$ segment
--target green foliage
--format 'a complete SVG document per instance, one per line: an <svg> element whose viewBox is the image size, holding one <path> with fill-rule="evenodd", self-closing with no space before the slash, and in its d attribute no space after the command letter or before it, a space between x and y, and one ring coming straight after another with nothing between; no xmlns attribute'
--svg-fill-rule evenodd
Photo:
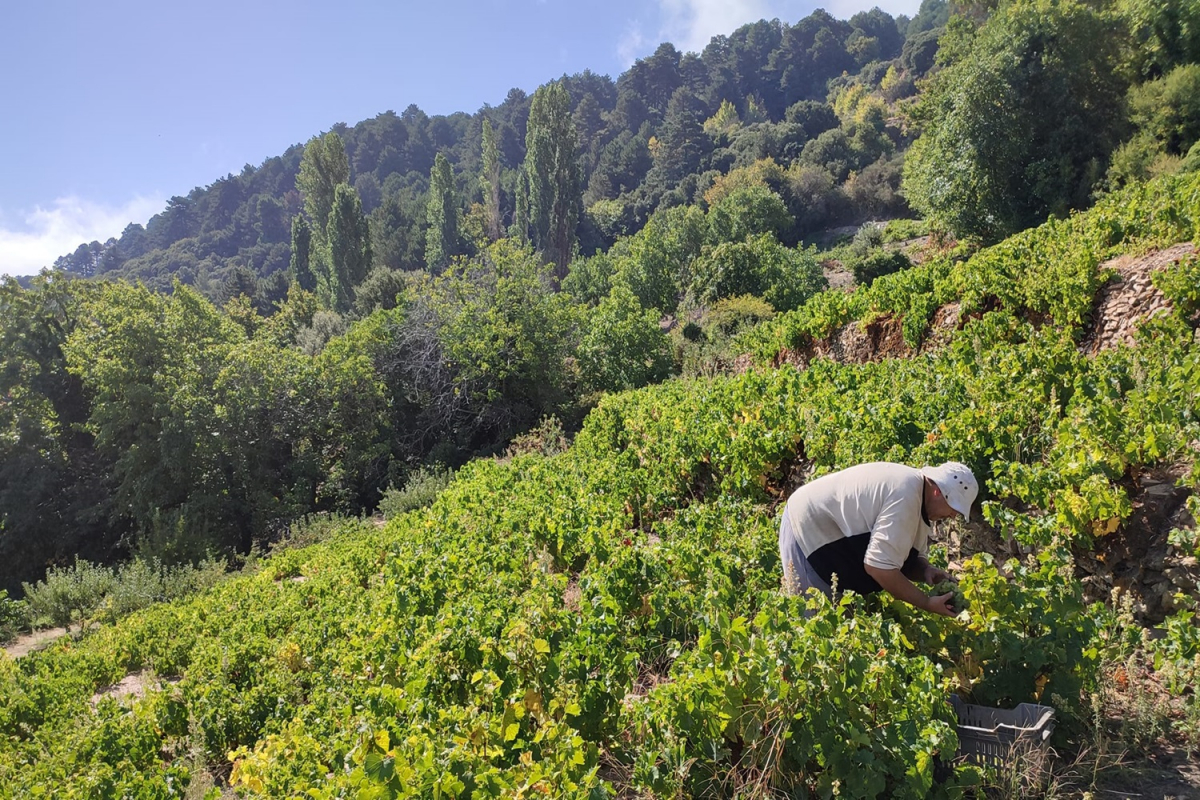
<svg viewBox="0 0 1200 800"><path fill-rule="evenodd" d="M700 312L699 321L687 321L675 336L676 360L681 366L682 374L689 376L708 376L732 372L735 360L744 353L736 344L738 335L775 316L775 311L770 304L760 298L749 296L740 296L721 300Z"/></svg>
<svg viewBox="0 0 1200 800"><path fill-rule="evenodd" d="M474 260L457 260L445 274L415 284L402 323L386 335L395 337L392 352L385 357L394 365L393 394L416 412L411 436L426 442L440 438L469 452L481 447L494 447L566 402L566 360L576 325L576 306L568 295L553 291L550 274L530 247L511 239L501 239Z"/></svg>
<svg viewBox="0 0 1200 800"><path fill-rule="evenodd" d="M350 309L354 296L354 290L366 277L372 262L370 231L357 192L347 184L339 184L335 190L333 204L326 233L329 247L329 271L321 276L318 282L318 294L328 308L344 313Z"/></svg>
<svg viewBox="0 0 1200 800"><path fill-rule="evenodd" d="M594 256L577 258L571 263L567 277L562 281L562 290L580 302L590 306L597 304L610 293L614 269L612 260L607 253L597 252Z"/></svg>
<svg viewBox="0 0 1200 800"><path fill-rule="evenodd" d="M208 589L227 577L224 560L209 558L196 565L167 566L155 559L149 560L137 559L111 568L77 559L70 567L52 567L43 580L23 586L29 619L45 621L52 625L63 626L82 621L110 622L153 604L180 598Z"/></svg>
<svg viewBox="0 0 1200 800"><path fill-rule="evenodd" d="M1180 65L1160 79L1141 84L1130 91L1130 119L1138 129L1154 138L1169 154L1183 155L1200 137L1200 63Z"/></svg>
<svg viewBox="0 0 1200 800"><path fill-rule="evenodd" d="M23 600L14 600L9 598L6 590L0 590L0 644L6 644L31 628L32 616L28 603Z"/></svg>
<svg viewBox="0 0 1200 800"><path fill-rule="evenodd" d="M1157 3L1152 0L1120 0L1116 8L1132 32L1131 48L1133 67L1142 74L1152 78L1164 75L1180 64L1200 62L1200 5L1193 0L1184 0L1172 3Z"/></svg>
<svg viewBox="0 0 1200 800"><path fill-rule="evenodd" d="M411 473L401 488L389 488L384 494L379 504L378 511L386 520L414 510L425 508L432 504L440 493L448 486L453 478L453 472L449 469L421 467Z"/></svg>
<svg viewBox="0 0 1200 800"><path fill-rule="evenodd" d="M480 187L484 202L487 235L492 242L499 239L502 233L502 223L500 201L501 162L493 127L489 119L484 119L482 126L482 171L480 175Z"/></svg>
<svg viewBox="0 0 1200 800"><path fill-rule="evenodd" d="M591 794L841 793L859 797L955 796L979 781L976 769L956 765L935 783L935 761L955 751L954 721L944 696L954 689L983 704L1049 701L1066 730L1090 713L1086 698L1100 686L1107 612L1084 604L1070 549L1087 548L1131 513L1126 480L1145 466L1175 463L1195 440L1200 369L1193 332L1181 315L1144 325L1138 345L1088 357L1075 340L1104 277L1095 268L1118 251L1177 241L1196 230L1196 180L1175 178L1105 199L1094 212L1044 226L958 263L933 260L848 294L827 292L758 329L761 344L825 326L957 299L971 319L938 349L911 358L855 365L815 359L802 371L788 367L674 381L602 397L567 450L559 447L561 428L546 423L540 436L556 445L471 462L423 509L394 517L382 529L358 520L312 548L286 549L195 597L145 608L74 642L0 664L0 780L17 796L51 784L69 797L104 779L121 794L158 794L199 781L194 758L229 766L235 790L255 797L434 794L581 796ZM930 615L887 599L792 597L779 592L776 503L801 463L815 475L876 458L919 464L962 459L986 482L985 516L996 529L1030 549L1030 558L999 567L986 555L966 559L958 579L969 608L953 619ZM324 369L354 364L393 353L387 333L436 311L449 337L436 361L501 372L566 322L538 317L556 308L536 255L512 242L499 242L481 262L460 262L402 310L375 313L329 344L316 362ZM1194 683L1195 618L1174 618L1157 654L1165 679ZM136 700L92 699L99 691L140 669L181 678ZM1173 296L1186 297L1190 260L1162 279ZM365 454L368 433L351 428L335 446ZM338 386L341 404L364 401L366 385ZM204 331L201 308L186 317ZM739 300L743 319L755 301Z"/></svg>
<svg viewBox="0 0 1200 800"><path fill-rule="evenodd" d="M898 627L875 616L855 614L860 625L847 625L846 615L861 606L847 598L839 604L781 599L765 603L752 620L716 612L707 618L694 649L674 662L671 679L635 705L638 733L646 738L635 764L634 783L658 795L715 796L739 792L837 793L849 797L931 797L952 787L934 785L934 757L956 745L953 719L941 698L941 678L931 662L913 652ZM804 625L795 624L807 614L811 615Z"/></svg>
<svg viewBox="0 0 1200 800"><path fill-rule="evenodd" d="M790 233L792 219L782 198L764 186L749 186L734 190L717 202L708 212L709 237L713 243L740 242L752 235L766 233L774 234L776 238L783 239Z"/></svg>
<svg viewBox="0 0 1200 800"><path fill-rule="evenodd" d="M527 156L523 171L528 181L530 223L533 243L547 261L555 264L558 277L564 277L571 257L576 225L580 211L581 197L577 158L578 139L570 112L570 97L565 86L560 82L545 85L535 92L531 101L526 139Z"/></svg>
<svg viewBox="0 0 1200 800"><path fill-rule="evenodd" d="M587 392L611 392L637 388L666 379L671 365L667 339L660 329L658 314L641 306L633 292L619 283L587 316L586 326L577 350L580 379Z"/></svg>
<svg viewBox="0 0 1200 800"><path fill-rule="evenodd" d="M617 276L633 291L643 306L667 313L675 308L683 288L688 282L686 270L700 252L707 239L707 222L704 213L694 206L672 208L654 213L643 229L633 236L619 241L610 252Z"/></svg>
<svg viewBox="0 0 1200 800"><path fill-rule="evenodd" d="M296 188L304 198L305 210L312 224L314 239L319 242L324 242L329 219L335 203L335 191L338 186L349 182L349 165L343 140L336 132L331 131L323 135L315 137L306 144L296 180Z"/></svg>
<svg viewBox="0 0 1200 800"><path fill-rule="evenodd" d="M289 267L289 277L291 282L303 291L311 292L315 290L317 282L311 268L311 229L303 216L297 215L292 219L291 240L291 255Z"/></svg>
<svg viewBox="0 0 1200 800"><path fill-rule="evenodd" d="M990 243L1042 221L1048 214L1061 215L1086 205L1100 168L1120 136L1122 83L1117 69L1116 38L1105 15L1087 5L1073 2L1045 4L1019 2L1002 5L975 34L960 57L934 76L915 113L924 127L905 160L904 192L910 203L933 223L960 236L976 237Z"/></svg>
<svg viewBox="0 0 1200 800"><path fill-rule="evenodd" d="M711 303L721 299L746 294L760 296L774 308L785 312L797 308L828 285L812 248L808 251L784 247L769 233L748 236L743 242L725 242L704 253L693 265L693 288L702 302Z"/></svg>
<svg viewBox="0 0 1200 800"><path fill-rule="evenodd" d="M407 282L402 272L380 265L375 267L355 289L354 298L354 311L362 317L377 309L389 310L396 307L407 290Z"/></svg>
<svg viewBox="0 0 1200 800"><path fill-rule="evenodd" d="M31 294L7 283L0 294L0 543L32 565L55 558L34 536L105 516L96 542L130 544L145 557L120 571L78 562L28 591L60 619L110 620L86 637L14 661L0 655L0 783L11 795L162 796L204 792L208 765L228 770L235 789L250 797L719 795L957 796L978 778L961 765L935 784L934 768L956 745L945 693L953 688L984 704L1051 701L1069 728L1099 683L1107 612L1085 606L1070 554L1129 523L1129 483L1143 468L1188 459L1197 436L1196 267L1191 257L1154 278L1177 312L1142 326L1137 346L1085 357L1077 345L1112 256L1196 238L1196 176L1132 185L1087 213L1053 221L968 257L960 250L846 292L812 293L820 273L815 254L783 246L793 217L805 228L839 218L846 200L880 202L893 143L871 84L886 73L877 65L835 84L839 120L821 125L825 81L877 55L903 59L894 21L878 10L841 24L821 12L795 26L762 23L695 58L665 46L613 84L576 75L542 96L560 101L581 86L604 107L569 116L588 143L580 162L606 165L594 199L611 198L609 233L645 228L573 267L563 286L594 307L584 312L521 241L502 241L414 282L394 309L369 301L400 281L393 272L361 286L360 320L323 315L298 287L271 321L253 321L246 300L223 313L183 284L169 298L123 284L76 290L43 278ZM999 569L987 557L968 558L959 579L969 609L949 620L883 600L796 598L779 593L776 506L800 469L815 475L873 459L933 464L951 458L968 462L986 484L985 520L1032 553ZM431 121L415 108L376 120L345 140L359 178L390 162L407 168L382 184L374 241L387 266L416 265L409 243L438 147L460 159L469 119ZM713 184L711 207L651 208L700 195L698 122L725 97L747 97L747 118L788 116L826 139L788 169L763 161ZM1002 7L977 35L964 20L950 22L944 71L994 85L963 65L990 52L1002 71L1032 64L1005 58L1044 34L1052 55L1083 65L1078 39L1096 20L1070 4ZM902 324L906 342L919 347L936 309L955 301L963 324L913 359L844 365L812 357L815 343L845 324ZM290 525L292 536L251 571L170 603L156 602L198 586L152 557L196 558L211 547L243 550ZM599 397L571 447L555 413L569 414L576 380L622 389L662 375L661 313L689 320L676 339L689 378ZM472 461L451 481L419 471L383 497L387 525L311 511L371 509L400 463L459 463L468 453L493 453L540 418L540 426L498 458ZM1195 683L1195 616L1178 615L1153 653L1176 693ZM497 155L520 164L523 92L488 113ZM520 240L530 228L530 170L500 175ZM176 197L148 236L198 233L199 200ZM780 123L759 122L716 160L755 156ZM807 366L716 375L747 348L764 364L801 356ZM140 697L117 699L104 690L135 671L167 678ZM755 297L735 296L693 313L691 303L750 286L787 312ZM198 198L219 206L243 184L233 180ZM1200 712L1187 700L1179 733L1196 737ZM194 236L171 245L201 275ZM104 251L86 248L77 261L98 270ZM832 177L859 170L843 189ZM272 229L267 203L256 226ZM241 273L215 279L238 289Z"/></svg>
<svg viewBox="0 0 1200 800"><path fill-rule="evenodd" d="M1175 262L1169 269L1155 272L1151 277L1154 284L1172 303L1177 314L1186 319L1200 309L1200 260L1194 253Z"/></svg>
<svg viewBox="0 0 1200 800"><path fill-rule="evenodd" d="M871 285L877 278L907 269L912 266L912 262L903 251L897 249L875 248L864 254L851 260L848 266L858 284L867 286Z"/></svg>
<svg viewBox="0 0 1200 800"><path fill-rule="evenodd" d="M0 398L0 504L0 560L5 564L3 586L14 592L22 581L39 577L48 562L80 552L95 558L117 544L124 528L107 516L108 479L113 463L98 453L92 436L83 428L91 409L87 388L68 372L63 345L85 317L84 302L98 287L56 274L34 277L26 290L11 278L0 281Z"/></svg>
<svg viewBox="0 0 1200 800"><path fill-rule="evenodd" d="M897 219L887 222L882 231L882 242L890 243L899 242L928 235L928 225L922 220Z"/></svg>
<svg viewBox="0 0 1200 800"><path fill-rule="evenodd" d="M426 212L427 227L425 252L427 267L431 273L437 274L445 270L453 256L460 252L459 218L460 210L450 165L443 153L439 152L430 175L430 189Z"/></svg>
<svg viewBox="0 0 1200 800"><path fill-rule="evenodd" d="M1129 94L1130 118L1135 130L1134 135L1114 151L1106 182L1110 188L1118 188L1136 180L1146 180L1164 174L1186 171L1183 158L1200 138L1200 106L1195 99L1200 89L1200 65L1186 64L1177 67L1164 77L1131 87Z"/></svg>

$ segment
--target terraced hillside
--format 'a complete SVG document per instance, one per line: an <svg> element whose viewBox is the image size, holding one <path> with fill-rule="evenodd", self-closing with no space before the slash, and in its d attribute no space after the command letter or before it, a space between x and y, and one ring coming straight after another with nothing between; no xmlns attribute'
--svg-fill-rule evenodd
<svg viewBox="0 0 1200 800"><path fill-rule="evenodd" d="M996 706L1039 699L1059 709L1058 746L1064 753L1116 737L1137 757L1164 736L1182 748L1200 748L1200 639L1193 614L1196 529L1185 513L1170 532L1139 529L1145 476L1169 473L1179 481L1180 508L1195 513L1200 374L1195 326L1200 300L1200 264L1189 250L1149 273L1165 311L1142 322L1134 343L1094 348L1093 314L1111 296L1112 258L1143 255L1196 239L1200 224L1200 178L1164 180L1111 197L1086 214L1048 223L960 262L945 255L851 293L827 292L745 338L760 365L736 376L673 382L604 399L566 453L474 462L427 508L376 526L354 522L326 543L269 557L258 570L185 601L160 605L20 659L0 658L0 796L199 797L234 792L250 797L729 796L954 797L996 777L964 765L942 771L957 745L948 691ZM865 460L888 459L919 465L954 458L986 477L983 529L941 531L972 610L958 619L935 618L886 601L784 597L780 592L775 508L806 478ZM1128 541L1160 533L1184 595L1153 608L1087 601L1082 567L1116 537ZM820 357L844 326L898 326L909 355L855 364ZM1157 717L1126 715L1126 726L1113 728L1104 717L1149 685L1175 697ZM1144 636L1138 615L1165 619L1159 637ZM1003 545L1024 556L1005 563L993 553Z"/></svg>

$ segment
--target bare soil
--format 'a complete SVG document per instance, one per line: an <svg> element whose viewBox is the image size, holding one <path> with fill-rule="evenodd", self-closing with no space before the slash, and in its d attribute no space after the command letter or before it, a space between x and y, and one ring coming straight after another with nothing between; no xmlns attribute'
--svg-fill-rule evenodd
<svg viewBox="0 0 1200 800"><path fill-rule="evenodd" d="M4 651L11 657L15 659L46 647L56 640L64 636L69 632L67 628L57 627L48 629L39 630L19 637L9 644L4 646Z"/></svg>

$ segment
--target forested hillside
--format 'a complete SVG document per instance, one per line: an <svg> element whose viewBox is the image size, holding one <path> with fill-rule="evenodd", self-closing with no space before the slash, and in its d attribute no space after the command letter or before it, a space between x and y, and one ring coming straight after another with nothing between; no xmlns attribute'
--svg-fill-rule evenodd
<svg viewBox="0 0 1200 800"><path fill-rule="evenodd" d="M750 24L690 55L665 44L617 78L571 75L472 114L430 118L415 108L324 132L278 158L172 200L166 211L108 243L86 245L26 284L0 284L0 638L46 625L74 626L61 643L16 659L0 653L0 797L215 797L231 788L251 797L555 796L960 797L978 791L1077 796L1108 789L1118 752L1142 768L1200 752L1197 494L1200 162L1200 2L1037 0L953 5L927 0L913 21L873 12ZM981 523L943 526L935 558L953 565L971 609L955 619L936 618L882 598L791 598L779 592L778 505L801 482L874 458L919 465L960 459L981 478ZM1058 760L1020 777L951 763L957 740L948 691L992 706L1042 700L1059 710ZM1105 327L1112 297L1125 297L1118 338Z"/></svg>
<svg viewBox="0 0 1200 800"><path fill-rule="evenodd" d="M714 176L768 157L785 167L797 163L794 178L802 188L792 202L799 221L791 240L822 227L902 213L897 156L910 141L892 106L915 93L915 82L933 68L937 38L949 16L945 0L930 0L913 21L874 10L842 22L821 11L794 23L764 20L715 39L699 54L682 54L668 42L614 80L588 71L558 80L568 99L572 155L576 176L572 201L578 208L569 234L586 256L639 229L656 208L698 202ZM348 174L342 177L355 190L370 221L375 264L397 271L426 268L427 207L436 155L443 154L449 163L453 211L466 240L451 247L467 249L484 231L491 237L520 223L523 166L527 163L532 95L515 88L499 103L474 112L430 117L415 106L350 125L331 126L344 144ZM54 265L71 273L140 279L156 290L168 290L175 278L220 302L247 289L264 310L285 295L292 219L306 208L296 182L304 149L298 146L277 157L171 199L165 211L106 243L86 243ZM883 101L863 109L845 101L835 112L833 99L852 87L866 87ZM486 146L484 124L492 129Z"/></svg>

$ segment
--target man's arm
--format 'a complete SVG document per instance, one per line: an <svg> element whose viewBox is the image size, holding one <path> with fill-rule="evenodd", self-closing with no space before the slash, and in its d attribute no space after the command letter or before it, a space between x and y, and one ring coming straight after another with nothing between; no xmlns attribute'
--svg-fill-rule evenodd
<svg viewBox="0 0 1200 800"><path fill-rule="evenodd" d="M867 573L871 577L886 591L898 599L918 608L947 616L956 616L949 606L953 593L933 597L927 596L919 589L898 569L882 569L865 563L864 567ZM927 564L924 566L934 569Z"/></svg>
<svg viewBox="0 0 1200 800"><path fill-rule="evenodd" d="M912 581L918 581L932 585L947 580L954 580L950 574L929 564L925 558L913 550L901 570L902 574Z"/></svg>

